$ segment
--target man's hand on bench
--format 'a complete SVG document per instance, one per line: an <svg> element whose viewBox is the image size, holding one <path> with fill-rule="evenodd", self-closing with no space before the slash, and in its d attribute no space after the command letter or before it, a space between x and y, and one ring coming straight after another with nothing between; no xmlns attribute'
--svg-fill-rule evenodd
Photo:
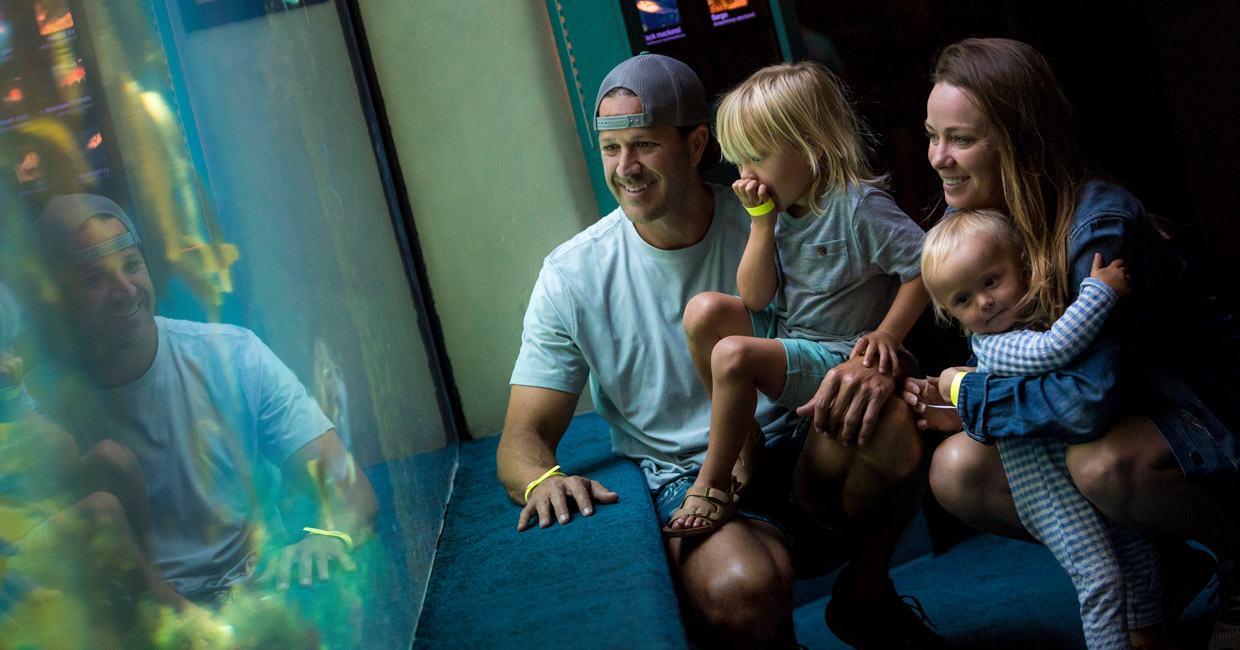
<svg viewBox="0 0 1240 650"><path fill-rule="evenodd" d="M539 528L547 528L555 521L564 524L571 522L571 513L574 506L585 516L591 516L594 512L594 503L604 505L618 503L619 495L605 487L597 481L581 476L553 476L540 482L529 494L529 500L520 512L517 530L523 531L531 527L536 516Z"/></svg>

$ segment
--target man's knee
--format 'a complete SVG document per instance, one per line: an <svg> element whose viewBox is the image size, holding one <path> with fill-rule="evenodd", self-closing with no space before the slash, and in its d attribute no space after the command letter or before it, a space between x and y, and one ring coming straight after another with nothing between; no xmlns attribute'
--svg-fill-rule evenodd
<svg viewBox="0 0 1240 650"><path fill-rule="evenodd" d="M874 433L866 446L858 449L862 458L889 483L900 483L922 476L924 465L924 442L921 434L917 431L913 417L904 402L896 396L892 396L886 402L875 425Z"/></svg>
<svg viewBox="0 0 1240 650"><path fill-rule="evenodd" d="M680 582L695 619L715 630L733 630L746 634L758 630L773 629L791 612L793 587L795 575L790 556L781 546L777 551L754 535L734 537L745 543L745 547L712 548L709 557L689 557L687 565L681 567ZM725 542L721 535L731 531L722 531L711 536L721 536L716 542Z"/></svg>

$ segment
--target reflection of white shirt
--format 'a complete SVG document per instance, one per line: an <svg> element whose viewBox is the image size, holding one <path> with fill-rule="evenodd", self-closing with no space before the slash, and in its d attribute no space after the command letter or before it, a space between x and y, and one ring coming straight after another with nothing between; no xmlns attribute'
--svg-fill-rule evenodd
<svg viewBox="0 0 1240 650"><path fill-rule="evenodd" d="M521 350L510 382L580 394L588 380L596 410L611 426L613 453L640 462L652 489L702 462L708 441L710 402L689 355L682 323L684 305L697 293L710 290L736 295L736 271L748 237L751 219L730 189L711 185L715 198L715 216L703 241L682 250L660 250L645 243L619 208L560 246L545 259L525 316ZM760 395L764 425L778 412Z"/></svg>
<svg viewBox="0 0 1240 650"><path fill-rule="evenodd" d="M197 323L156 317L160 345L153 366L138 380L112 389L95 389L78 376L50 386L58 408L48 415L66 427L87 447L109 438L129 448L139 460L150 498L155 560L164 577L184 596L205 595L244 579L252 568L254 551L252 543L260 501L269 497L276 485L262 468L261 457L279 467L301 447L333 427L290 370L249 330L234 326Z"/></svg>

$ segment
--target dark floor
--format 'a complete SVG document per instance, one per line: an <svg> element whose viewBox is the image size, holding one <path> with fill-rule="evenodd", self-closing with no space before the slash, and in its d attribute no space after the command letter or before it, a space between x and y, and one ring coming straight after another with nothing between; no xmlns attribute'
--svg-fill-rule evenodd
<svg viewBox="0 0 1240 650"><path fill-rule="evenodd" d="M938 557L927 555L897 567L892 573L898 592L917 597L940 634L964 650L1084 650L1084 644L1075 595L1070 581L1044 547L982 534L968 539ZM1210 587L1190 605L1170 635L1182 650L1203 649L1212 624L1215 605L1206 601ZM828 631L822 618L827 597L806 603L793 613L799 642L812 650L848 649Z"/></svg>

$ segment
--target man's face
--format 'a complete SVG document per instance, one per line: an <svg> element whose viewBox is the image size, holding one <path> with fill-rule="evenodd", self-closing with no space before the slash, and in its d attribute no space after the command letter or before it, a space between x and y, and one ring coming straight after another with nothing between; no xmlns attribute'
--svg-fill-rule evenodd
<svg viewBox="0 0 1240 650"><path fill-rule="evenodd" d="M608 186L629 220L638 225L652 223L682 209L688 192L700 181L696 169L704 148L706 136L704 127L685 137L673 126L660 127L640 127L601 131L599 137L605 174ZM613 96L602 100L597 114L601 117L642 113L641 101L635 96Z"/></svg>
<svg viewBox="0 0 1240 650"><path fill-rule="evenodd" d="M138 346L151 341L150 337L157 336L153 317L155 300L153 285L143 258L135 245L71 269L67 274L66 284L69 313L82 339L78 343L85 347L103 347L114 350ZM86 221L78 231L74 242L76 250L83 250L126 233L123 222L113 218L94 217Z"/></svg>

